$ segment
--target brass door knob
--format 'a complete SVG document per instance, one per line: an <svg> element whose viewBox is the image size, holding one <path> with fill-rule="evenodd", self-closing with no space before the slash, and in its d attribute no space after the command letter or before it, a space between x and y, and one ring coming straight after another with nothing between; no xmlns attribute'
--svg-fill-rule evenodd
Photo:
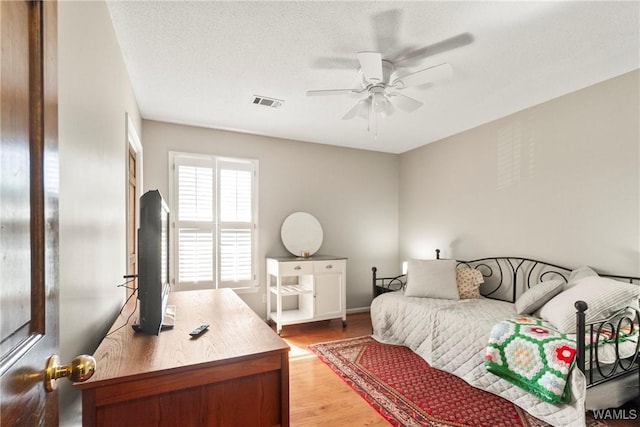
<svg viewBox="0 0 640 427"><path fill-rule="evenodd" d="M54 391L57 387L56 380L63 377L67 377L74 382L83 382L89 379L95 371L96 365L96 361L92 356L84 355L79 356L73 359L68 365L62 366L60 364L58 355L51 355L47 361L44 373L45 390L48 392Z"/></svg>

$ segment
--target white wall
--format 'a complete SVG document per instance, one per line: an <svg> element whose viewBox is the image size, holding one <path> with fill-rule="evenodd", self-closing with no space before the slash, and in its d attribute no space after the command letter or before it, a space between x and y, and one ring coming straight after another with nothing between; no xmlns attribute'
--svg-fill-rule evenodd
<svg viewBox="0 0 640 427"><path fill-rule="evenodd" d="M259 251L261 292L257 294L240 294L259 315L266 317L266 304L261 301L264 292L265 257L288 255L280 240L280 227L286 216L296 211L306 211L315 216L323 226L324 240L318 253L348 257L347 286L347 308L368 307L371 299L371 267L375 265L383 271L396 273L398 269L398 156L362 150L357 150L223 131L143 120L143 143L145 155L144 176L144 190L157 189L168 199L168 151L177 151L259 159Z"/></svg>
<svg viewBox="0 0 640 427"><path fill-rule="evenodd" d="M640 72L635 71L423 147L405 153L400 156L400 258L431 258L436 247L443 250L443 256L461 259L490 256L517 255L553 262L570 267L586 264L611 273L639 275L640 271L640 115L639 106Z"/></svg>
<svg viewBox="0 0 640 427"><path fill-rule="evenodd" d="M125 111L130 114L135 127L140 128L140 117L105 2L72 2L62 1L58 3L59 83L60 226L60 354L63 364L82 353L92 354L109 327L123 302L125 291L117 286L123 282L122 276L126 273L126 200L125 185L127 150L125 120ZM80 393L67 381L60 381L60 411L61 425L75 425L80 423Z"/></svg>

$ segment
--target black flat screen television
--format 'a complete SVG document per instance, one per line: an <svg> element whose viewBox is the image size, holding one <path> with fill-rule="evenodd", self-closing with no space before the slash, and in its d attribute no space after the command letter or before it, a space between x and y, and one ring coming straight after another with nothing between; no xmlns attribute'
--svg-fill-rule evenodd
<svg viewBox="0 0 640 427"><path fill-rule="evenodd" d="M139 313L139 324L134 326L134 330L147 334L158 335L162 327L166 309L168 295L170 290L169 277L169 210L159 191L151 190L142 195L140 199L140 224L138 232L138 299L140 304Z"/></svg>

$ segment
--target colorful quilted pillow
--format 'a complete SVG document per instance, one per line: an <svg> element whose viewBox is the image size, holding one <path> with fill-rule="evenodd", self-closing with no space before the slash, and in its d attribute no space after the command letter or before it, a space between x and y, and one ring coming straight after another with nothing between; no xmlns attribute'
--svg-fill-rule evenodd
<svg viewBox="0 0 640 427"><path fill-rule="evenodd" d="M543 401L551 403L566 402L570 399L570 391L567 385L570 371L574 364L576 352L576 342L552 327L550 323L533 317L523 316L500 322L493 327L486 350L485 365L488 371L535 395Z"/></svg>
<svg viewBox="0 0 640 427"><path fill-rule="evenodd" d="M479 288L482 283L484 283L484 279L481 272L478 270L470 268L458 268L456 271L456 280L460 299L477 299L481 297Z"/></svg>

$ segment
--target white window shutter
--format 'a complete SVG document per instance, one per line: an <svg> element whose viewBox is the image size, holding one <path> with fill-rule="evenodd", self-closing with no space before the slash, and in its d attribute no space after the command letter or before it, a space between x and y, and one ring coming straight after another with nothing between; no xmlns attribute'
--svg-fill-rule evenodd
<svg viewBox="0 0 640 427"><path fill-rule="evenodd" d="M257 287L258 283L256 278L257 262L257 161L223 158L171 152L171 174L175 196L171 199L175 222L172 237L175 241L173 252L177 285L183 289L231 287L235 289Z"/></svg>
<svg viewBox="0 0 640 427"><path fill-rule="evenodd" d="M220 233L220 278L221 282L235 282L248 281L252 280L252 234L251 230L233 229L223 229Z"/></svg>
<svg viewBox="0 0 640 427"><path fill-rule="evenodd" d="M213 282L214 263L213 250L213 231L208 232L195 229L189 229L181 228L178 232L178 273L180 282L192 283Z"/></svg>
<svg viewBox="0 0 640 427"><path fill-rule="evenodd" d="M220 169L220 222L246 222L248 223L252 221L252 171L246 170Z"/></svg>
<svg viewBox="0 0 640 427"><path fill-rule="evenodd" d="M219 223L219 287L234 287L254 282L256 233L254 222L256 203L254 184L255 171L252 163L242 162L219 161L218 165Z"/></svg>
<svg viewBox="0 0 640 427"><path fill-rule="evenodd" d="M178 165L178 217L179 221L213 221L214 204L213 193L213 168L183 165Z"/></svg>

